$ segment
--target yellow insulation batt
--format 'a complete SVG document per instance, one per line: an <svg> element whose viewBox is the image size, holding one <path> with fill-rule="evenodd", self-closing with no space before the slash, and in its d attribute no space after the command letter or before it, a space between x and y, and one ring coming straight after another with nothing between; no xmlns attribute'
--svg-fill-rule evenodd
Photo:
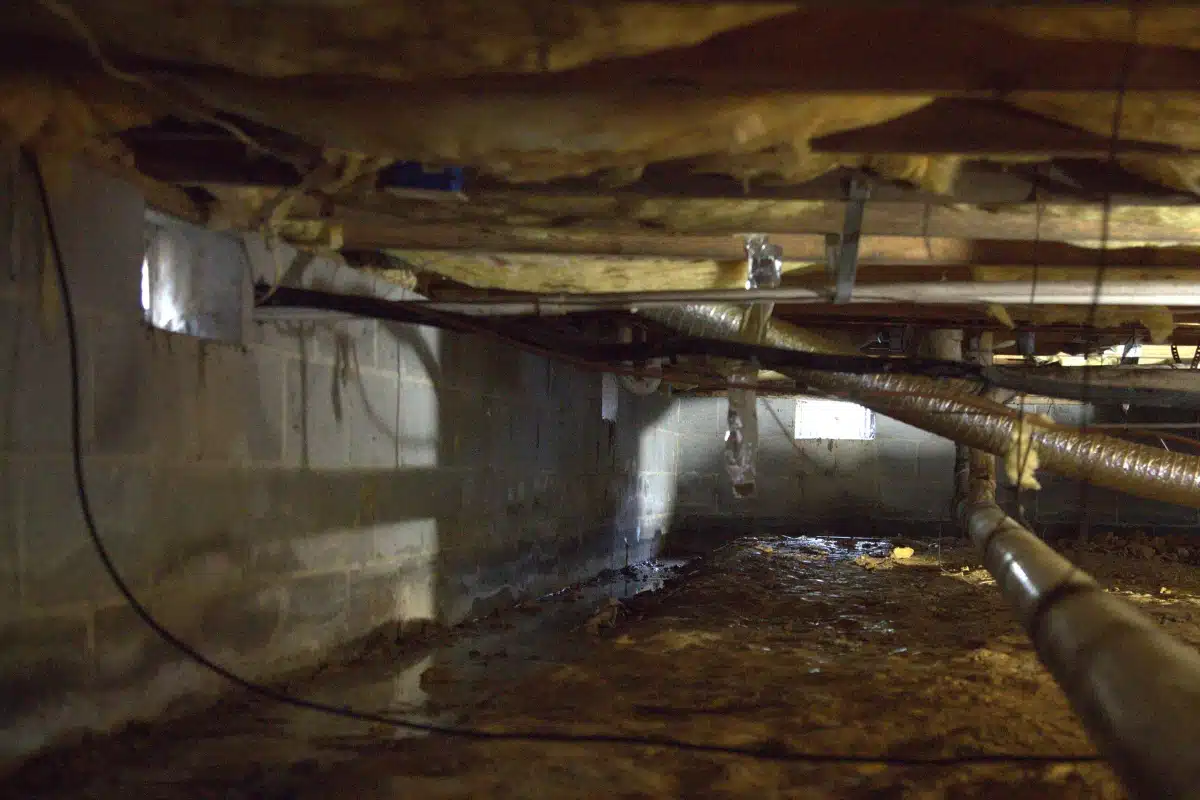
<svg viewBox="0 0 1200 800"><path fill-rule="evenodd" d="M205 103L289 131L309 141L336 148L421 161L472 166L507 180L531 181L633 167L664 160L700 157L714 152L732 156L755 154L773 146L791 150L792 172L819 174L838 163L823 155L815 172L801 165L810 138L893 119L928 104L930 97L810 95L771 92L722 96L712 90L680 86L571 91L560 94L513 92L473 92L462 88L434 92L357 79L278 81L210 75L181 83ZM901 159L901 174L920 174Z"/></svg>
<svg viewBox="0 0 1200 800"><path fill-rule="evenodd" d="M115 106L98 93L11 75L0 77L0 124L8 141L44 137L51 148L70 148L79 137L100 136L162 115L160 89L206 109L230 112L297 135L315 145L379 157L468 166L510 181L533 181L601 173L619 182L633 180L648 163L688 159L696 171L804 182L838 166L860 167L943 194L952 189L962 156L812 153L812 138L889 121L922 108L935 97L745 90L712 79L664 84L593 85L577 77L558 86L519 74L561 71L601 61L689 47L719 34L778 16L798 7L787 3L704 3L531 0L448 0L440 3L391 0L226 0L166 5L145 0L16 0L19 12L0 20L0 37L45 36L79 49L86 44L118 64L155 62L147 73L157 89L125 85ZM964 35L980 35L980 17L1031 37L1120 40L1133 35L1127 7L941 10L962 15ZM1200 92L1130 92L1124 101L1120 132L1126 138L1200 148ZM1105 136L1111 133L1115 93L1021 92L1004 94L1006 102ZM1141 43L1200 48L1200 15L1195 8L1151 7L1140 10L1136 36ZM1200 185L1200 162L1190 157L1129 156L1121 163L1153 181L1190 192ZM1196 227L1196 211L1173 222ZM498 72L510 76L496 84L485 77ZM480 75L479 81L442 81Z"/></svg>
<svg viewBox="0 0 1200 800"><path fill-rule="evenodd" d="M989 316L1009 328L1016 328L1014 317L1020 321L1038 325L1089 325L1099 328L1116 328L1131 324L1140 324L1149 331L1152 343L1161 344L1169 340L1175 328L1175 320L1171 309L1160 306L1148 306L1118 307L1102 306L1094 309L1087 305L1072 305L1004 306L992 304L985 307Z"/></svg>
<svg viewBox="0 0 1200 800"><path fill-rule="evenodd" d="M66 23L43 9L58 2L72 10L98 40L116 55L135 55L164 62L219 66L247 75L282 77L305 75L356 75L398 80L460 76L494 71L517 72L566 69L600 59L637 55L697 43L717 33L790 11L792 5L776 3L735 3L612 2L608 0L446 0L427 2L412 0L220 0L164 4L156 0L8 0L29 13L13 13L0 27L66 38L72 35Z"/></svg>
<svg viewBox="0 0 1200 800"><path fill-rule="evenodd" d="M577 257L549 255L451 253L432 251L388 251L391 255L418 270L435 273L471 287L501 289L512 291L582 293L593 292L678 290L713 288L743 288L748 274L746 260L673 259L598 257ZM783 273L809 268L807 263L783 262Z"/></svg>
<svg viewBox="0 0 1200 800"><path fill-rule="evenodd" d="M22 72L0 73L0 144L11 146L30 144L40 152L69 155L83 149L87 143L114 132L149 123L156 114L150 105L128 86L100 75L63 78Z"/></svg>
<svg viewBox="0 0 1200 800"><path fill-rule="evenodd" d="M1189 48L1200 47L1200 19L1194 6L1184 3L1174 6L1163 4L1133 3L1121 4L1080 4L1076 7L1059 6L1050 8L1034 6L1024 8L978 9L967 12L978 18L1003 25L1017 32L1034 37L1083 41L1128 41L1136 30L1137 40L1142 43ZM1133 16L1132 6L1137 6L1136 25Z"/></svg>
<svg viewBox="0 0 1200 800"><path fill-rule="evenodd" d="M1009 484L1024 489L1038 491L1042 488L1035 475L1040 465L1039 453L1033 444L1033 435L1039 426L1053 427L1055 423L1050 418L1040 414L1020 415L1013 429L1005 459L1005 473Z"/></svg>

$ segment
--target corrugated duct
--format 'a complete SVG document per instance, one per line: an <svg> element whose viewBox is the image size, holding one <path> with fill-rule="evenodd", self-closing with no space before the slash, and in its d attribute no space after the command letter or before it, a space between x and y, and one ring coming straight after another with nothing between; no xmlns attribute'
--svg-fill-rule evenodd
<svg viewBox="0 0 1200 800"><path fill-rule="evenodd" d="M1031 447L1029 463L1062 475L1147 498L1200 508L1200 458L1057 426L1037 416L1019 416L1007 408L991 406L976 394L982 387L972 382L905 375L866 375L791 369L787 374L822 392L843 396L883 414L976 449L1007 457L1020 440L1020 448ZM737 340L746 309L738 305L685 305L670 308L642 310L641 314L692 336ZM836 353L846 351L826 338L781 321L771 321L763 343L796 351Z"/></svg>

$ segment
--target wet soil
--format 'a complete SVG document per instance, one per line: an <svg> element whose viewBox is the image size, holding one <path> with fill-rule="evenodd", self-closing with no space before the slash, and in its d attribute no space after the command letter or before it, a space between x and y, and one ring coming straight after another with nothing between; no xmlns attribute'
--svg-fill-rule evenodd
<svg viewBox="0 0 1200 800"><path fill-rule="evenodd" d="M861 756L922 757L983 755L1090 756L1095 752L971 549L960 542L908 542L783 536L741 539L692 564L647 564L485 619L395 642L374 641L286 688L296 695L444 724L495 730L667 736L691 742ZM607 743L496 742L434 736L323 716L240 696L205 712L128 730L44 755L5 781L13 796L117 798L530 797L734 797L1123 798L1113 773L1102 763L1005 763L908 766L793 762ZM1100 541L1071 549L1080 564L1187 642L1200 646L1200 573L1185 546L1156 541ZM892 558L898 544L916 550L909 558Z"/></svg>

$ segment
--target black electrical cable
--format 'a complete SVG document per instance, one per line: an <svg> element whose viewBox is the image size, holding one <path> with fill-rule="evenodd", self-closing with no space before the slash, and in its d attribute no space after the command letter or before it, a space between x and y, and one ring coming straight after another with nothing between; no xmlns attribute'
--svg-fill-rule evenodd
<svg viewBox="0 0 1200 800"><path fill-rule="evenodd" d="M949 378L976 382L975 393L980 394L993 387L1024 393L1101 403L1127 403L1144 406L1200 409L1200 392L1170 387L1124 386L1110 382L1102 386L1065 379L1063 371L1007 367L988 367L977 364L927 358L866 356L803 352L750 343L725 340L675 336L659 342L631 343L597 343L560 339L549 343L544 335L535 338L529 328L509 321L500 322L465 317L456 313L399 304L384 299L281 286L274 288L259 284L256 290L264 308L300 308L341 312L360 317L402 323L427 325L460 332L477 333L483 329L517 346L535 345L541 352L588 362L594 367L686 355L718 356L755 363L760 368L778 370L797 369L865 374L911 374L934 378ZM1107 368L1094 368L1102 375Z"/></svg>
<svg viewBox="0 0 1200 800"><path fill-rule="evenodd" d="M983 753L968 755L924 757L914 756L881 756L791 751L779 741L756 747L742 747L687 741L655 735L581 734L550 731L496 731L464 727L438 725L304 699L249 680L210 659L163 626L139 600L120 573L98 530L87 491L82 453L79 352L76 320L60 241L43 175L35 157L28 155L46 220L46 224L62 298L67 337L71 392L70 419L73 468L79 505L89 538L103 566L119 593L142 622L164 641L191 660L244 691L281 704L343 718L443 736L486 741L513 741L579 744L607 744L642 747L663 747L681 751L750 757L763 760L820 764L864 764L902 766L956 766L972 764L1031 763L1035 764L1101 762L1100 755L1054 755Z"/></svg>

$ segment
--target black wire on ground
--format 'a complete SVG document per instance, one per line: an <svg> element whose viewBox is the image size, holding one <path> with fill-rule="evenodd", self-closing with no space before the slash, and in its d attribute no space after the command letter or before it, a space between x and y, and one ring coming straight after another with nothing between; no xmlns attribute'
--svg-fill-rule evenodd
<svg viewBox="0 0 1200 800"><path fill-rule="evenodd" d="M747 757L762 760L816 764L864 764L898 766L950 767L975 764L1048 764L1095 762L1104 760L1096 754L1056 755L990 753L931 757L797 752L777 740L753 748L687 741L664 736L609 733L581 734L540 730L500 731L434 724L305 699L247 679L212 660L163 626L137 597L119 571L98 530L87 489L82 451L79 351L76 319L61 245L44 179L35 157L28 154L44 214L62 300L67 338L70 375L70 422L73 469L79 505L88 536L104 568L123 599L147 627L179 653L233 685L253 695L288 706L367 723L378 724L419 732L469 740L577 744L607 744L638 747L660 747L679 751Z"/></svg>

